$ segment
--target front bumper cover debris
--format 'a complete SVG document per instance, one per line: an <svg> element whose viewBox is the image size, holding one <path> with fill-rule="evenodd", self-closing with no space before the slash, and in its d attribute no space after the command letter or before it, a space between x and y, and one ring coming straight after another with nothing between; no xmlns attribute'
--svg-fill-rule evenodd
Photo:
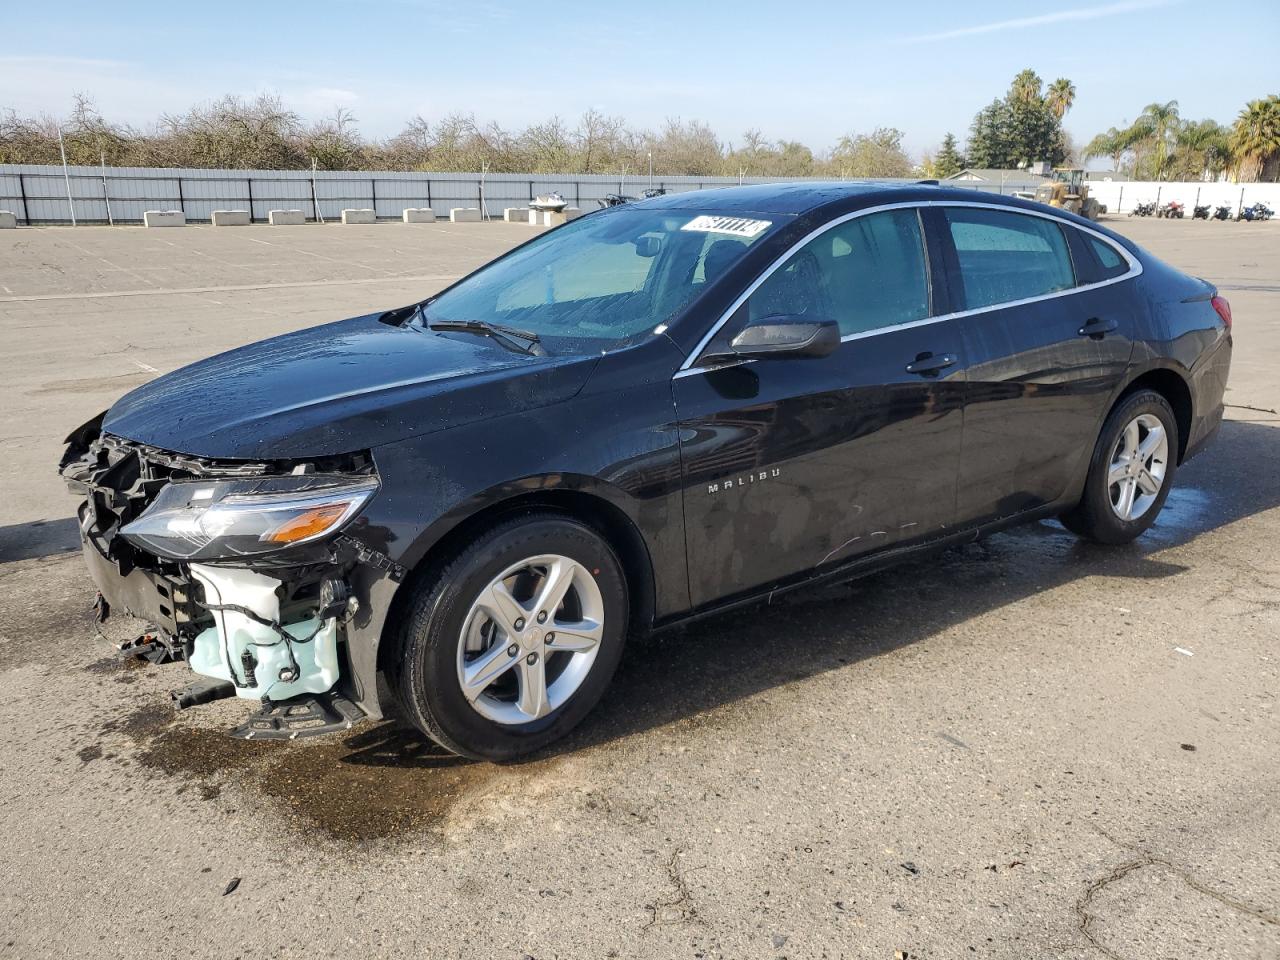
<svg viewBox="0 0 1280 960"><path fill-rule="evenodd" d="M262 708L253 714L242 724L230 731L231 736L243 739L278 739L289 740L338 732L349 729L366 715L361 709L335 689L319 694L307 694L280 701L264 700Z"/></svg>
<svg viewBox="0 0 1280 960"><path fill-rule="evenodd" d="M156 663L185 658L195 675L187 688L173 695L180 709L232 695L261 702L262 709L229 733L245 739L291 739L345 730L368 714L380 715L375 695L370 703L370 680L353 675L349 642L355 614L377 580L398 582L406 571L383 554L348 533L244 561L195 564L156 556L118 535L121 528L139 516L171 481L266 477L324 469L356 474L374 471L368 452L305 463L212 461L164 451L101 433L93 421L71 436L60 470L71 488L87 498L78 511L83 552L100 595L94 612L101 623L113 612L127 612L153 625L146 636L122 647L122 655L143 656Z"/></svg>

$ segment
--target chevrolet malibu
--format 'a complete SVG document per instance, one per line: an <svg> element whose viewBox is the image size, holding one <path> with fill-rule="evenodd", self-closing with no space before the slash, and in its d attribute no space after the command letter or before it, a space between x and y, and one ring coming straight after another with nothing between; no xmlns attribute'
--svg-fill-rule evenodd
<svg viewBox="0 0 1280 960"><path fill-rule="evenodd" d="M1209 283L1180 273L1121 236L1059 209L930 184L803 183L684 193L606 209L538 236L421 303L290 333L193 364L137 389L70 435L60 472L85 499L79 510L84 555L99 590L99 617L119 609L152 623L147 649L189 664L194 681L175 696L182 707L233 694L260 704L235 735L279 739L344 729L391 707L449 750L474 758L507 759L547 746L583 720L607 688L628 637L822 580L846 578L1023 522L1054 516L1078 535L1111 545L1133 541L1156 520L1180 465L1203 448L1219 427L1232 347L1230 306Z"/></svg>

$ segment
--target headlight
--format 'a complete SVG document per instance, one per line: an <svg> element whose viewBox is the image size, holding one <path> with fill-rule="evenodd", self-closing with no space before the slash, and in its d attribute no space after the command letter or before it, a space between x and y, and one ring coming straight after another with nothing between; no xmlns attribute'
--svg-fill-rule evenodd
<svg viewBox="0 0 1280 960"><path fill-rule="evenodd" d="M119 531L122 536L143 550L172 559L195 561L257 555L308 542L336 533L359 512L377 489L377 479L316 474L248 479L174 482L164 487L144 513Z"/></svg>

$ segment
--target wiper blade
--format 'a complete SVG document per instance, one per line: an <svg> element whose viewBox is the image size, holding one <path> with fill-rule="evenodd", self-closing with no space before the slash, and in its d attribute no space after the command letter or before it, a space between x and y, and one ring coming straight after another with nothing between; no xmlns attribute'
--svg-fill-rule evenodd
<svg viewBox="0 0 1280 960"><path fill-rule="evenodd" d="M426 324L428 329L435 330L474 332L484 334L507 347L526 354L538 356L545 356L545 350L541 348L539 336L534 332L476 320L428 320Z"/></svg>

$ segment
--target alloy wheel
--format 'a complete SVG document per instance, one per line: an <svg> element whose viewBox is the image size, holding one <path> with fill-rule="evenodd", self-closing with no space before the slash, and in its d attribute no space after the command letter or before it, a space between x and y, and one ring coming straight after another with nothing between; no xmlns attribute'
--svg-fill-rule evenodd
<svg viewBox="0 0 1280 960"><path fill-rule="evenodd" d="M488 720L505 725L523 724L542 718L565 704L583 684L597 656L604 629L604 602L599 586L588 569L565 555L542 555L516 562L499 574L475 598L464 621L458 643L457 670L459 685L468 703Z"/></svg>
<svg viewBox="0 0 1280 960"><path fill-rule="evenodd" d="M1112 451L1108 473L1108 495L1113 511L1123 521L1134 521L1146 514L1158 498L1166 476L1169 445L1167 432L1161 420L1152 414L1143 413L1133 419L1117 439Z"/></svg>

